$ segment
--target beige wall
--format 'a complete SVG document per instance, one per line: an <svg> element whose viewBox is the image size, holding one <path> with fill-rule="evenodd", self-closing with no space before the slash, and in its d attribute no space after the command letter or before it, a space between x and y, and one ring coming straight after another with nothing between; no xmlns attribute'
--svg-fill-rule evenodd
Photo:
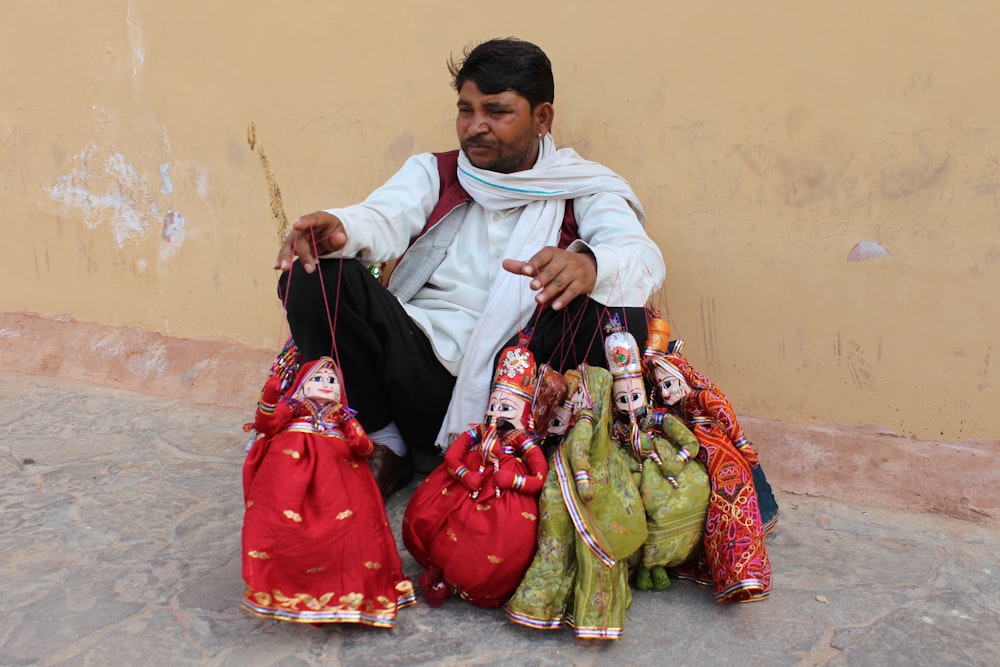
<svg viewBox="0 0 1000 667"><path fill-rule="evenodd" d="M607 164L629 179L643 200L668 264L667 286L653 301L665 308L691 359L726 389L741 412L765 419L816 425L877 425L905 436L948 441L1000 438L1000 269L1000 88L996 59L1000 9L987 0L715 3L643 2L610 7L607 2L544 3L513 1L499 5L444 2L163 2L15 0L5 3L0 32L0 219L6 240L0 312L31 311L191 338L227 338L253 348L276 348L284 337L271 268L282 217L358 200L392 173L411 152L452 148L454 109L444 59L470 41L513 34L540 43L556 65L556 141ZM886 256L858 253L868 246Z"/></svg>

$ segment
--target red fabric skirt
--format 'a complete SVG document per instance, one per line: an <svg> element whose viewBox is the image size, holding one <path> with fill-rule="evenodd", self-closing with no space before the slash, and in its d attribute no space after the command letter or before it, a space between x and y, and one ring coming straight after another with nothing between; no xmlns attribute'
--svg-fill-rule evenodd
<svg viewBox="0 0 1000 667"><path fill-rule="evenodd" d="M692 567L679 569L678 575L713 587L716 601L720 603L758 600L767 597L771 588L771 571L750 463L732 443L721 427L713 423L694 424L693 430L700 444L698 458L707 466L711 483L711 492L704 536L705 555Z"/></svg>
<svg viewBox="0 0 1000 667"><path fill-rule="evenodd" d="M354 456L341 436L286 430L269 439L257 438L244 464L245 511L242 536L242 566L245 583L243 606L255 614L295 622L324 623L342 622L392 628L398 609L414 602L413 584L403 576L401 562L378 487L365 462Z"/></svg>
<svg viewBox="0 0 1000 667"><path fill-rule="evenodd" d="M496 496L491 467L485 471L482 488L477 498L471 498L470 491L457 482L447 470L446 464L440 464L415 491L404 513L402 536L405 547L424 568L439 567L447 584L454 587L462 598L480 607L499 607L515 592L535 554L538 522L538 497L504 489ZM510 469L526 477L529 473L523 461L509 454L502 460L501 469ZM476 471L479 464L474 460L479 454L474 451L468 454L467 466Z"/></svg>

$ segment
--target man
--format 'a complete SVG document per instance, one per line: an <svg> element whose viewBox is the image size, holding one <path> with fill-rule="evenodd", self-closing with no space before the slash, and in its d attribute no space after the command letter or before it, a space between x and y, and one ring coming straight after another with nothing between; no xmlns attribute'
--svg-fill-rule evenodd
<svg viewBox="0 0 1000 667"><path fill-rule="evenodd" d="M585 362L604 364L599 324L607 312L620 312L635 335L645 338L644 302L662 285L664 270L661 253L645 232L642 208L626 182L607 168L583 159L570 149L556 150L552 137L554 85L550 61L538 46L516 39L494 39L467 50L461 63L448 63L458 95L456 128L461 151L416 155L360 205L312 213L299 218L276 261L291 334L305 360L332 353L340 361L349 403L377 446L370 465L386 496L407 483L414 473L412 451L436 456L483 414L496 353L530 330L529 346L536 358L560 370ZM368 273L366 266L398 259L386 289Z"/></svg>

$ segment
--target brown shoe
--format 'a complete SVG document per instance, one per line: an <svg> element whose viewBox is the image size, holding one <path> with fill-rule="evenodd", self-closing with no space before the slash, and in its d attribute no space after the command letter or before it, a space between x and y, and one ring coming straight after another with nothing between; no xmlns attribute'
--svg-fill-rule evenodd
<svg viewBox="0 0 1000 667"><path fill-rule="evenodd" d="M381 491L383 498L388 498L388 496L409 484L414 475L413 453L408 450L406 455L400 456L384 445L374 443L374 451L368 459L367 463Z"/></svg>

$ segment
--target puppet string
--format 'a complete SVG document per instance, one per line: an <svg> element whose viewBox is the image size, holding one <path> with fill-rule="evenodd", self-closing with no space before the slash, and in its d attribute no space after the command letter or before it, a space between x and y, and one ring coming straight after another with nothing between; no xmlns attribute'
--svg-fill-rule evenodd
<svg viewBox="0 0 1000 667"><path fill-rule="evenodd" d="M320 239L315 238L314 231L310 228L310 237L313 253L317 260L317 271L326 315L331 337L331 356L335 361L339 371L341 366L334 333L340 294L343 260L338 263L338 268L333 313L331 310L322 270L318 266L320 262L318 247ZM349 406L347 389L343 382L341 388L343 405Z"/></svg>

